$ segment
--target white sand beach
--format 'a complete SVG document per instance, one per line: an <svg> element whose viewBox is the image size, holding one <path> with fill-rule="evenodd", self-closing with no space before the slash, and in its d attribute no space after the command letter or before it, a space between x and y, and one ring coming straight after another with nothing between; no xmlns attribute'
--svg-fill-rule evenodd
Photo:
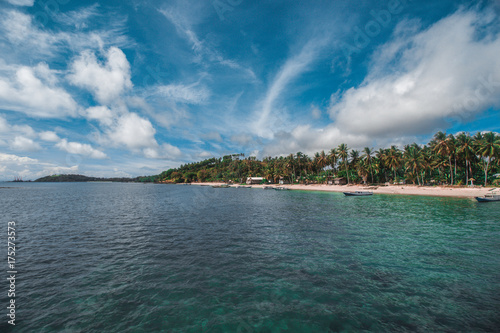
<svg viewBox="0 0 500 333"><path fill-rule="evenodd" d="M294 190L318 191L335 192L362 191L373 191L374 194L387 194L410 195L418 195L429 196L446 197L473 198L478 196L482 196L492 189L478 186L474 187L467 187L427 186L403 185L378 186L348 185L328 185L322 184L300 185L281 185L273 184L271 185L252 185L252 188L262 188L268 186L274 187L281 186ZM208 186L225 184L223 183L192 183L192 185L201 185ZM239 185L230 185L234 187Z"/></svg>

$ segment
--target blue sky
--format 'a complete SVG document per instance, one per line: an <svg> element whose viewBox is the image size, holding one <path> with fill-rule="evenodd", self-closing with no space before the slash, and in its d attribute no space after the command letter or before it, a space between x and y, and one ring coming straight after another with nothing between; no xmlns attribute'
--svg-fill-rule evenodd
<svg viewBox="0 0 500 333"><path fill-rule="evenodd" d="M379 1L258 1L236 0L194 1L147 1L3 0L0 4L0 180L11 180L18 175L28 180L55 173L76 173L98 176L131 176L155 174L181 164L230 153L241 153L261 157L301 152L309 154L346 143L352 148L398 146L413 142L426 143L436 131L500 131L500 29L498 1L419 1L401 0Z"/></svg>

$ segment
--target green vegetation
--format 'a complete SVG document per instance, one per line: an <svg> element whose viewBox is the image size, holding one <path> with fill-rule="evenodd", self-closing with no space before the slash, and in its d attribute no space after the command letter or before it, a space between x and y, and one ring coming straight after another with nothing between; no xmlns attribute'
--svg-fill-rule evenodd
<svg viewBox="0 0 500 333"><path fill-rule="evenodd" d="M473 136L467 133L461 133L456 137L439 131L428 144L421 146L416 144L406 145L402 151L395 146L377 151L366 147L362 152L350 149L346 144L342 144L326 153L322 151L310 157L300 152L280 157L266 157L261 161L253 157L244 158L243 154L228 155L221 158L212 158L200 162L187 164L175 169L170 169L153 178L156 182L181 183L215 181L227 181L242 182L249 176L263 177L272 182L278 182L281 178L290 182L326 183L328 176L348 178L349 183L383 183L388 182L397 183L466 185L473 179L476 184L498 184L498 180L494 175L500 173L500 137L494 133L478 133Z"/></svg>
<svg viewBox="0 0 500 333"><path fill-rule="evenodd" d="M40 178L34 181L37 182L100 182L104 181L109 182L154 182L156 178L155 176L144 177L130 178L104 178L88 177L83 175L67 174L62 175L53 175Z"/></svg>

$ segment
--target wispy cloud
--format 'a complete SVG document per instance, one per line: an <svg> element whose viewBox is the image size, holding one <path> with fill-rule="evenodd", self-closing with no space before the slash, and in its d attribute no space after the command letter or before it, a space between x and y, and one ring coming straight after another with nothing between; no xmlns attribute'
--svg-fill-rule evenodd
<svg viewBox="0 0 500 333"><path fill-rule="evenodd" d="M199 38L191 26L188 19L172 7L170 8L163 8L158 11L167 18L171 24L173 24L177 32L191 47L195 56L194 60L200 63L206 60L210 64L217 64L231 68L231 69L239 71L243 73L252 80L256 80L257 78L255 74L251 69L241 65L235 61L230 59L226 59L220 52L211 47L204 41Z"/></svg>
<svg viewBox="0 0 500 333"><path fill-rule="evenodd" d="M301 50L299 54L295 55L288 59L280 70L275 76L264 97L258 104L257 119L253 125L253 129L256 134L262 137L269 138L273 138L273 131L270 130L276 120L277 119L271 119L272 112L276 110L276 103L282 97L283 93L288 85L306 71L307 71L312 62L316 59L317 53L324 41L312 40L305 45Z"/></svg>

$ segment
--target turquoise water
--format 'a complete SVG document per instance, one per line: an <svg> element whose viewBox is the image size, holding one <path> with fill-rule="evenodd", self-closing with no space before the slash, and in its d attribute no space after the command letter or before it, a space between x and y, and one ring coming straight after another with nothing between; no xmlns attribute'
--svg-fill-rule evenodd
<svg viewBox="0 0 500 333"><path fill-rule="evenodd" d="M265 191L261 189L217 189L195 186L124 184L23 184L1 184L15 188L0 188L0 204L3 228L12 220L17 224L17 242L16 328L12 329L2 320L0 330L18 332L356 332L494 332L500 329L500 203L479 204L468 199L375 195L371 197L345 197L341 194L292 191ZM1 292L1 302L6 306L5 292Z"/></svg>

